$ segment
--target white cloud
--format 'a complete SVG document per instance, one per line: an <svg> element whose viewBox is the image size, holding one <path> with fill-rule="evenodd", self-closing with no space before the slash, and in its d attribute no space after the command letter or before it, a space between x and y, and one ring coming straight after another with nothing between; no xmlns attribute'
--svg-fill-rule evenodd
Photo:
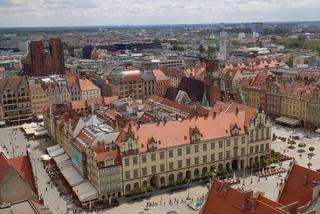
<svg viewBox="0 0 320 214"><path fill-rule="evenodd" d="M107 25L130 24L164 24L187 23L230 22L259 21L284 21L307 20L320 20L320 1L318 0L213 0L0 0L0 26L53 26L76 25Z"/></svg>

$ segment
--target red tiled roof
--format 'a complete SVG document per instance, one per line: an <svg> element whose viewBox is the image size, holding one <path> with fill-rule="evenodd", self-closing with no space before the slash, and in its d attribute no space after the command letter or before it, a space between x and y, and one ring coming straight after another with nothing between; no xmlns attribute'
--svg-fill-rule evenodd
<svg viewBox="0 0 320 214"><path fill-rule="evenodd" d="M226 108L225 112L228 113L236 112L238 108L239 113L241 111L243 111L245 112L245 124L249 124L250 120L256 115L257 111L257 109L255 108L244 105L237 103L234 102L230 104L228 108Z"/></svg>
<svg viewBox="0 0 320 214"><path fill-rule="evenodd" d="M113 96L109 97L103 97L104 101L104 105L109 105L113 102L119 99L119 96Z"/></svg>
<svg viewBox="0 0 320 214"><path fill-rule="evenodd" d="M107 109L104 114L104 116L113 120L115 120L117 117L122 116L120 113L113 109Z"/></svg>
<svg viewBox="0 0 320 214"><path fill-rule="evenodd" d="M74 101L71 101L70 104L72 109L75 110L79 109L83 109L87 108L86 104L86 100L78 100Z"/></svg>
<svg viewBox="0 0 320 214"><path fill-rule="evenodd" d="M308 204L308 203L313 201L313 195L314 183L315 181L318 186L320 182L320 173L303 167L296 164L294 164L291 170L282 192L279 198L279 202L282 204L287 205L292 203L298 201L300 206L302 206ZM318 192L317 197L319 194Z"/></svg>
<svg viewBox="0 0 320 214"><path fill-rule="evenodd" d="M32 171L32 167L28 156L24 156L8 159L7 159L3 153L0 153L0 182L4 179L10 167L13 167L15 170L20 176L31 188L34 192L36 192L36 188L34 179Z"/></svg>
<svg viewBox="0 0 320 214"><path fill-rule="evenodd" d="M212 183L212 187L210 191L205 205L202 210L201 214L245 214L249 213L260 214L285 214L286 212L279 209L278 205L282 205L277 203L272 203L267 199L262 196L258 197L259 198L254 198L252 192L242 192L229 186L229 185L222 181L216 180Z"/></svg>
<svg viewBox="0 0 320 214"><path fill-rule="evenodd" d="M162 104L167 106L175 108L189 114L193 113L195 110L184 105L178 103L174 101L155 95L151 95L146 102L149 103L151 102L149 101L154 101Z"/></svg>
<svg viewBox="0 0 320 214"><path fill-rule="evenodd" d="M142 152L147 150L148 139L154 137L157 142L157 148L165 148L190 143L189 132L190 127L193 128L197 127L202 135L201 140L217 139L223 137L230 136L230 125L237 125L240 129L240 135L245 133L245 127L247 124L247 112L240 110L237 114L234 112L223 112L214 117L212 116L195 118L191 119L187 119L180 121L169 121L164 123L135 125L132 129L135 134L135 136L139 138L140 147L140 151ZM166 133L165 135L162 133Z"/></svg>
<svg viewBox="0 0 320 214"><path fill-rule="evenodd" d="M100 89L89 80L87 79L79 79L79 84L81 92L82 91L98 90Z"/></svg>
<svg viewBox="0 0 320 214"><path fill-rule="evenodd" d="M141 74L140 70L133 70L129 71L123 71L123 81L136 81L140 79L141 78Z"/></svg>

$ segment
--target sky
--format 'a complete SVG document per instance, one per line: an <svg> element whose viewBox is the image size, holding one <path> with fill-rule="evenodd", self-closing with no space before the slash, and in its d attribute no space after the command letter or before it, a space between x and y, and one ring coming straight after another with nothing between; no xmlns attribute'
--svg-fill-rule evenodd
<svg viewBox="0 0 320 214"><path fill-rule="evenodd" d="M320 21L320 0L0 0L0 27L18 27L82 26L127 25L180 24L215 23L255 22L260 21L264 22L271 21Z"/></svg>

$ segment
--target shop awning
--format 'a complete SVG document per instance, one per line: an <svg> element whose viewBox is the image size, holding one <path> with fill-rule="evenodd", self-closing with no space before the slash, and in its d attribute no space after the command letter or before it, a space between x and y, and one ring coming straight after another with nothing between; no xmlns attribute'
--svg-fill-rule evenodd
<svg viewBox="0 0 320 214"><path fill-rule="evenodd" d="M58 165L64 161L68 160L69 158L65 153L64 154L56 156L53 158L56 164Z"/></svg>
<svg viewBox="0 0 320 214"><path fill-rule="evenodd" d="M64 153L64 151L61 147L60 145L54 145L56 146L48 147L47 150L48 154L53 158Z"/></svg>
<svg viewBox="0 0 320 214"><path fill-rule="evenodd" d="M78 185L77 185L72 188L74 192L77 196L80 201L81 202L85 202L95 200L98 198L98 194L95 188L94 188L87 180L82 183Z"/></svg>
<svg viewBox="0 0 320 214"><path fill-rule="evenodd" d="M33 134L36 136L43 136L48 134L48 131L46 130L40 130L42 131L37 131Z"/></svg>
<svg viewBox="0 0 320 214"><path fill-rule="evenodd" d="M292 126L299 126L300 124L300 120L286 117L285 116L281 116L281 117L276 118L276 122L287 125Z"/></svg>
<svg viewBox="0 0 320 214"><path fill-rule="evenodd" d="M85 181L84 180L83 178L72 166L72 165L70 166L65 168L61 170L61 173L67 181L71 187L73 187L80 184Z"/></svg>

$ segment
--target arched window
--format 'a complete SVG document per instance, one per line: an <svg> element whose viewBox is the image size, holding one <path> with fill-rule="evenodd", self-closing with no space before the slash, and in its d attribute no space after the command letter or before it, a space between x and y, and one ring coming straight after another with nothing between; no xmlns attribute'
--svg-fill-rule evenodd
<svg viewBox="0 0 320 214"><path fill-rule="evenodd" d="M197 177L195 178L199 177L199 169L196 168L194 171L194 177Z"/></svg>
<svg viewBox="0 0 320 214"><path fill-rule="evenodd" d="M216 168L214 164L213 166L210 167L210 171L214 172Z"/></svg>
<svg viewBox="0 0 320 214"><path fill-rule="evenodd" d="M170 174L169 177L169 181L170 183L174 182L174 174Z"/></svg>
<svg viewBox="0 0 320 214"><path fill-rule="evenodd" d="M202 175L206 173L207 173L208 169L207 171L207 167L204 167L202 170Z"/></svg>
<svg viewBox="0 0 320 214"><path fill-rule="evenodd" d="M125 188L126 190L126 192L130 192L131 190L131 185L129 184L127 184Z"/></svg>
<svg viewBox="0 0 320 214"><path fill-rule="evenodd" d="M165 185L165 177L162 176L160 179L160 181L161 185Z"/></svg>
<svg viewBox="0 0 320 214"><path fill-rule="evenodd" d="M183 178L183 173L181 172L179 172L177 178L178 180L182 180Z"/></svg>
<svg viewBox="0 0 320 214"><path fill-rule="evenodd" d="M148 186L148 182L146 181L143 182L143 187L147 187Z"/></svg>
<svg viewBox="0 0 320 214"><path fill-rule="evenodd" d="M134 189L138 189L139 187L139 183L137 182L135 183L134 184Z"/></svg>

